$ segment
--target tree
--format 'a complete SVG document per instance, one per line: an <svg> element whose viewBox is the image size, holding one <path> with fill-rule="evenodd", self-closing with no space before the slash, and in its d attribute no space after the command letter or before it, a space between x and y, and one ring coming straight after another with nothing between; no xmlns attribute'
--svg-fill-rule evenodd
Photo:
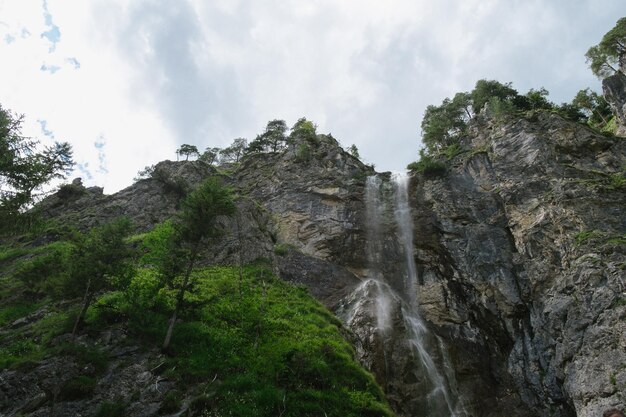
<svg viewBox="0 0 626 417"><path fill-rule="evenodd" d="M73 165L71 146L66 142L61 143L57 142L50 146L41 147L38 141L23 137L20 133L24 117L15 115L0 106L0 214L3 219L8 220L18 214L31 203L43 186L54 179L63 179L70 173Z"/></svg>
<svg viewBox="0 0 626 417"><path fill-rule="evenodd" d="M612 113L609 105L603 97L588 88L578 92L572 101L572 105L581 109L588 119L591 124L605 126L612 115Z"/></svg>
<svg viewBox="0 0 626 417"><path fill-rule="evenodd" d="M353 144L348 148L348 152L353 156L358 159L360 159L360 157L358 149L356 145L354 144Z"/></svg>
<svg viewBox="0 0 626 417"><path fill-rule="evenodd" d="M286 143L286 132L288 129L286 124L284 120L278 120L276 119L268 122L265 131L263 135L267 144L272 152L276 152L284 147Z"/></svg>
<svg viewBox="0 0 626 417"><path fill-rule="evenodd" d="M187 158L184 160L188 161L189 157L192 156L196 156L196 157L200 155L198 149L195 145L184 144L182 145L181 145L179 149L177 149L176 153L181 156L185 156Z"/></svg>
<svg viewBox="0 0 626 417"><path fill-rule="evenodd" d="M477 81L474 89L471 93L472 103L472 107L475 114L479 113L487 102L488 103L492 98L497 98L503 101L509 101L518 96L518 92L511 87L511 83L503 84L495 80L482 80Z"/></svg>
<svg viewBox="0 0 626 417"><path fill-rule="evenodd" d="M74 338L83 321L88 308L92 301L94 294L116 284L121 284L132 275L133 268L131 262L133 251L125 241L132 228L132 224L128 218L122 217L107 224L91 229L87 235L79 234L75 237L75 247L70 257L70 267L69 278L66 284L66 291L72 293L78 290L83 290L82 307L76 319L72 332Z"/></svg>
<svg viewBox="0 0 626 417"><path fill-rule="evenodd" d="M554 104L547 99L549 94L548 90L543 87L537 90L531 88L525 96L520 96L513 99L513 104L520 110L549 110L554 108Z"/></svg>
<svg viewBox="0 0 626 417"><path fill-rule="evenodd" d="M166 352L171 341L175 323L184 303L184 296L190 285L190 278L202 243L208 239L219 237L222 232L218 224L219 216L229 216L235 213L235 206L231 191L223 186L214 178L209 178L188 196L183 202L178 224L178 230L176 238L184 248L186 254L184 258L186 264L181 286L177 295L175 308L171 317L162 348Z"/></svg>
<svg viewBox="0 0 626 417"><path fill-rule="evenodd" d="M588 119L587 115L581 111L581 108L570 103L563 103L556 108L558 114L567 119L575 122L582 123L587 123Z"/></svg>
<svg viewBox="0 0 626 417"><path fill-rule="evenodd" d="M233 142L229 147L225 148L220 151L220 156L223 162L231 162L238 163L242 156L243 156L248 145L247 140L243 138L236 138Z"/></svg>
<svg viewBox="0 0 626 417"><path fill-rule="evenodd" d="M211 147L213 148L206 148L205 152L201 155L199 159L204 162L210 165L212 165L216 163L221 152L221 149L216 147Z"/></svg>
<svg viewBox="0 0 626 417"><path fill-rule="evenodd" d="M299 119L293 126L290 134L288 140L290 143L294 143L300 140L304 140L308 141L312 143L316 142L317 135L316 130L317 128L315 124L303 117Z"/></svg>
<svg viewBox="0 0 626 417"><path fill-rule="evenodd" d="M456 101L446 98L439 107L431 105L427 107L421 124L422 132L422 141L426 147L428 152L433 153L443 149L458 142L459 138L465 131L467 126L466 119L465 101L460 99Z"/></svg>
<svg viewBox="0 0 626 417"><path fill-rule="evenodd" d="M590 48L586 53L586 57L592 71L598 78L604 78L613 74L618 71L626 72L626 17L621 17L610 31L605 34L599 44Z"/></svg>

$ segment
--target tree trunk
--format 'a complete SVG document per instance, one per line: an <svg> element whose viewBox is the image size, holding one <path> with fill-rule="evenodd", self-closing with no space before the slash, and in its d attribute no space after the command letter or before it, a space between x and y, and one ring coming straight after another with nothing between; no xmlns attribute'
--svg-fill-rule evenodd
<svg viewBox="0 0 626 417"><path fill-rule="evenodd" d="M75 341L76 334L80 325L83 320L92 298L91 287L92 277L90 276L88 280L83 300L83 304L80 312L76 319L72 332L72 341Z"/></svg>
<svg viewBox="0 0 626 417"><path fill-rule="evenodd" d="M594 109L592 109L593 114L594 113L601 118L603 123L603 127L607 125L608 122L604 116L598 111Z"/></svg>
<svg viewBox="0 0 626 417"><path fill-rule="evenodd" d="M192 251L188 266L184 278L183 283L181 287L177 296L177 300L176 304L175 309L169 321L169 325L166 334L162 347L162 351L166 352L169 347L171 340L175 324L178 314L182 307L184 300L184 295L188 285L190 277L197 255L198 251L199 243L196 243Z"/></svg>

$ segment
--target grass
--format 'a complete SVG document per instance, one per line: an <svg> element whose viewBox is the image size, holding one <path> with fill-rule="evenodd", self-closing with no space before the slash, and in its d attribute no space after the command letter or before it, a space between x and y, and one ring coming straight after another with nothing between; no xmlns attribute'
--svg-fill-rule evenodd
<svg viewBox="0 0 626 417"><path fill-rule="evenodd" d="M268 267L259 264L245 267L242 280L236 267L218 267L199 270L194 273L194 291L185 299L189 307L174 331L170 354L162 371L182 385L206 382L205 395L193 401L193 409L211 410L209 415L254 416L279 415L286 417L305 416L392 416L381 391L371 375L356 362L353 349L340 334L341 323L302 288L290 285L276 278ZM107 296L95 304L105 304L127 318L129 327L136 337L152 347L162 343L176 291L156 287L148 272L138 273L133 294L144 292L139 299L129 297L120 292ZM93 323L111 320L111 314L95 306L95 312L104 312L105 318L95 314L88 320ZM177 407L178 394L171 394L171 410Z"/></svg>

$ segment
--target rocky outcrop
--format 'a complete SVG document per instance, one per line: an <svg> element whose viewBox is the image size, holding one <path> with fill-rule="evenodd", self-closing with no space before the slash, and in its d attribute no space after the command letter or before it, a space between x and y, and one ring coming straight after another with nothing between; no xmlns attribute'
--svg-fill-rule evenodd
<svg viewBox="0 0 626 417"><path fill-rule="evenodd" d="M626 287L624 283L626 212L623 168L626 164L626 146L622 139L602 135L549 113L543 113L532 118L499 123L484 120L475 125L465 144L468 151L454 159L452 169L441 179L416 178L413 198L416 251L416 260L422 271L418 295L423 315L447 341L463 394L479 415L598 416L603 409L624 404L626 388Z"/></svg>
<svg viewBox="0 0 626 417"><path fill-rule="evenodd" d="M610 105L617 122L617 129L616 134L619 136L626 137L626 76L623 72L619 71L615 73L615 74L604 79L602 83L604 97Z"/></svg>

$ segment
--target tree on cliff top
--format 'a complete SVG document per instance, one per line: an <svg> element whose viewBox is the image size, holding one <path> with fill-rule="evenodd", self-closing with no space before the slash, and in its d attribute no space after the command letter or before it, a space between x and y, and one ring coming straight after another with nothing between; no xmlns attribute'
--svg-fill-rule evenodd
<svg viewBox="0 0 626 417"><path fill-rule="evenodd" d="M618 20L614 28L605 34L599 44L590 48L585 55L593 73L600 78L604 78L613 74L618 71L626 72L626 16Z"/></svg>
<svg viewBox="0 0 626 417"><path fill-rule="evenodd" d="M198 156L200 155L198 149L195 145L183 144L176 151L177 155L184 156L186 157L186 161L188 160L190 156Z"/></svg>

